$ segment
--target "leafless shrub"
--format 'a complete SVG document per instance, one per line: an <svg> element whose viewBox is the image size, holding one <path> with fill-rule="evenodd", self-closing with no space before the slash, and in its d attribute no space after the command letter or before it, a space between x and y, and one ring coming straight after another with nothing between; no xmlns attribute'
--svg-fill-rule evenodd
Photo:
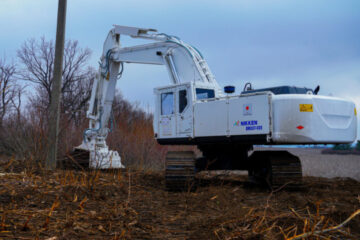
<svg viewBox="0 0 360 240"><path fill-rule="evenodd" d="M17 71L16 65L13 63L9 63L4 59L0 59L0 153L3 154L10 155L18 150L17 145L13 140L19 140L22 135L16 134L12 131L17 131L24 126L21 111L21 105L22 103L21 98L23 91L25 87L20 85L16 77ZM19 138L15 137L19 135Z"/></svg>
<svg viewBox="0 0 360 240"><path fill-rule="evenodd" d="M16 67L14 63L7 63L5 59L0 59L0 128L1 128L6 117L15 109L20 110L21 100L20 96L21 96L22 89L17 82L16 76Z"/></svg>
<svg viewBox="0 0 360 240"><path fill-rule="evenodd" d="M113 107L114 120L112 133L109 136L109 140L110 146L118 150L126 166L144 169L161 169L163 166L163 161L167 148L158 144L154 137L154 133L152 124L153 118L152 114L147 113L135 104L132 104L122 98L122 97L119 93L115 99Z"/></svg>
<svg viewBox="0 0 360 240"><path fill-rule="evenodd" d="M7 89L2 106L3 111L0 112L0 124L3 124L4 118L2 112L8 111L10 104L12 112L6 120L6 132L2 132L1 137L1 150L8 155L14 155L21 159L33 159L36 164L41 163L45 157L47 140L46 138L48 114L47 113L48 107L51 100L51 92L53 76L54 54L54 45L52 41L46 41L44 37L39 41L32 39L25 41L17 54L23 69L16 71L15 65L1 64L4 74L0 75L7 85L1 87ZM90 96L92 83L95 76L95 71L86 65L92 52L87 48L80 48L77 41L68 40L65 45L64 52L64 61L62 77L62 91L60 133L60 154L63 154L73 142L69 136L73 136L75 132L80 132L84 125L86 105ZM16 80L15 77L26 82L30 83L32 88L35 89L35 93L30 95L25 110L21 109L22 89L17 85L12 84L11 92L8 87L10 82Z"/></svg>

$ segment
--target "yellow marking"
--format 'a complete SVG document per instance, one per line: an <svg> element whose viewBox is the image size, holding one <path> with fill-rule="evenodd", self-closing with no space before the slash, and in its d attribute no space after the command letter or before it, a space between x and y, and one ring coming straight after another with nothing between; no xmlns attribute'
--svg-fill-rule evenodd
<svg viewBox="0 0 360 240"><path fill-rule="evenodd" d="M356 116L357 115L357 111L355 107L354 109L354 115Z"/></svg>
<svg viewBox="0 0 360 240"><path fill-rule="evenodd" d="M313 104L299 104L300 113L301 112L313 112Z"/></svg>
<svg viewBox="0 0 360 240"><path fill-rule="evenodd" d="M106 78L106 80L109 80L110 74L108 71Z"/></svg>

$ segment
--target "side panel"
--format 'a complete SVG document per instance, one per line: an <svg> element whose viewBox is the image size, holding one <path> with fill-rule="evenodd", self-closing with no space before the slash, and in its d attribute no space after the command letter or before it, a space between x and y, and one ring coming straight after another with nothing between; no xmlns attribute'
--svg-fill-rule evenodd
<svg viewBox="0 0 360 240"><path fill-rule="evenodd" d="M265 95L259 95L234 98L229 99L229 135L249 135L270 134L270 107L271 95L263 94Z"/></svg>
<svg viewBox="0 0 360 240"><path fill-rule="evenodd" d="M332 97L309 95L279 95L273 97L273 112L274 126L273 141L277 143L338 143L350 143L356 140L357 125L355 105L353 102L342 99Z"/></svg>
<svg viewBox="0 0 360 240"><path fill-rule="evenodd" d="M260 94L252 96L236 97L220 99L212 101L197 102L194 107L195 137L222 136L227 136L229 137L245 135L265 135L269 134L271 130L270 123L271 100L268 94Z"/></svg>
<svg viewBox="0 0 360 240"><path fill-rule="evenodd" d="M160 138L171 138L176 137L176 119L174 115L165 115L167 116L162 116L160 117L159 126L160 131L159 134Z"/></svg>
<svg viewBox="0 0 360 240"><path fill-rule="evenodd" d="M226 99L221 99L219 100L209 101L203 102L199 102L195 103L194 108L194 137L220 136L226 136L228 127L228 105Z"/></svg>

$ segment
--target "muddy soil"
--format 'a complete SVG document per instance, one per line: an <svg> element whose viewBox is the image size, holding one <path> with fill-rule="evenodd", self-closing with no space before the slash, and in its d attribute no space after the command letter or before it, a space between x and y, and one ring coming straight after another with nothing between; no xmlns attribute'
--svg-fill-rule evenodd
<svg viewBox="0 0 360 240"><path fill-rule="evenodd" d="M171 239L283 239L290 238L305 232L320 231L340 224L360 208L360 183L351 179L332 179L305 177L303 189L289 190L279 189L273 192L263 188L250 185L246 182L246 177L237 175L207 178L201 178L200 186L193 192L165 192L163 176L161 172L132 172L128 170L115 172L84 172L58 171L46 174L24 173L0 173L0 239ZM360 239L360 215L356 215L342 228L303 239L316 239L319 235L328 239Z"/></svg>

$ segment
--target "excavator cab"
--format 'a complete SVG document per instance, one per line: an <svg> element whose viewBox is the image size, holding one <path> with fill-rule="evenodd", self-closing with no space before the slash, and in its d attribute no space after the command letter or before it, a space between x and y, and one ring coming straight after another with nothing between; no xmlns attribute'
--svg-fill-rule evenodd
<svg viewBox="0 0 360 240"><path fill-rule="evenodd" d="M155 107L154 120L153 124L155 135L159 142L166 144L182 144L194 138L194 107L196 103L212 100L216 100L216 90L211 86L204 84L195 84L191 82L162 87L154 89L155 97Z"/></svg>

